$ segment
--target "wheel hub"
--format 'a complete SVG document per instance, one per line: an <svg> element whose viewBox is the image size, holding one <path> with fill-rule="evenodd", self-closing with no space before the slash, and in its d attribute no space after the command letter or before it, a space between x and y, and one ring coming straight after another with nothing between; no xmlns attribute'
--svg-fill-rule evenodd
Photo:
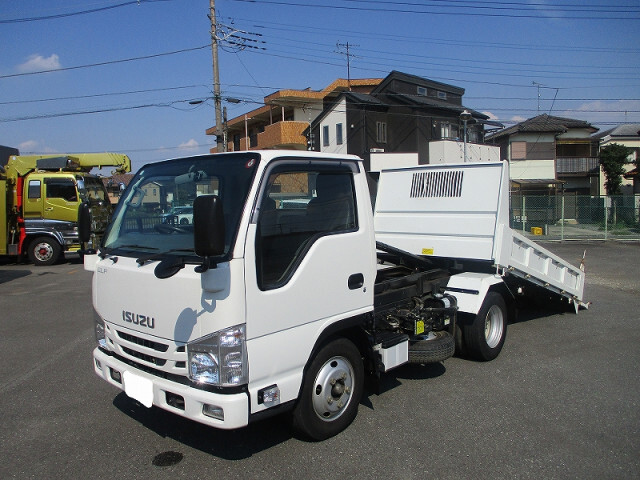
<svg viewBox="0 0 640 480"><path fill-rule="evenodd" d="M485 337L487 344L490 348L495 348L499 343L503 333L505 319L504 318L502 310L497 306L493 304L487 313L485 321Z"/></svg>
<svg viewBox="0 0 640 480"><path fill-rule="evenodd" d="M314 411L319 418L326 421L330 421L334 420L342 414L351 400L351 396L353 385L354 373L353 368L348 360L343 357L335 357L328 360L319 371L316 379L313 400L313 407Z"/></svg>
<svg viewBox="0 0 640 480"><path fill-rule="evenodd" d="M36 257L41 261L45 261L49 259L51 256L53 252L50 246L46 244L40 244L35 249L34 248Z"/></svg>

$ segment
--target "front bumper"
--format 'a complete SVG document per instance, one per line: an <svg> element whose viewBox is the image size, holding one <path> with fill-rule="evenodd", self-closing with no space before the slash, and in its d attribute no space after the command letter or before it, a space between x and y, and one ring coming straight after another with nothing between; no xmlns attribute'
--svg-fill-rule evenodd
<svg viewBox="0 0 640 480"><path fill-rule="evenodd" d="M131 390L125 388L125 377L133 375L138 378L143 378L145 384L151 384L153 405L168 411L203 424L222 429L233 429L243 427L248 424L249 400L247 393L221 394L202 390L161 378L138 369L111 356L96 348L93 353L95 373L109 383L124 391ZM203 414L204 405L220 408L224 413L224 419L222 420Z"/></svg>

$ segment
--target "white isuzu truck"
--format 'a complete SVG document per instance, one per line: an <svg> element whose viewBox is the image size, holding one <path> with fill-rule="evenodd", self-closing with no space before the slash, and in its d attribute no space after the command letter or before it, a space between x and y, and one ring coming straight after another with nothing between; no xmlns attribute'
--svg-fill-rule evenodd
<svg viewBox="0 0 640 480"><path fill-rule="evenodd" d="M366 375L374 379L406 362L420 364L446 360L457 348L466 357L489 361L499 354L505 340L508 320L515 314L519 299L542 294L578 308L582 302L584 272L508 228L508 164L504 162L426 166L382 171L374 182L358 157L294 151L252 151L190 157L145 165L125 191L97 253L85 255L85 268L93 272L93 300L97 346L93 352L95 373L147 407L155 406L215 428L236 429L265 416L290 412L296 432L317 441L337 434L355 419ZM162 212L183 205L193 206L193 223L170 222Z"/></svg>

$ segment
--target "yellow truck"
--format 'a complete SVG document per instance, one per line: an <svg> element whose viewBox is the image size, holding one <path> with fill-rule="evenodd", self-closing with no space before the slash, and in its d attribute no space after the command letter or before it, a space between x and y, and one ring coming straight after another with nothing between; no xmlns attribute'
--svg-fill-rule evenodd
<svg viewBox="0 0 640 480"><path fill-rule="evenodd" d="M76 251L82 248L78 235L78 213L81 205L86 205L91 214L91 242L96 241L105 230L113 211L105 188L100 177L89 173L93 168L116 167L114 173L131 172L131 162L127 155L116 153L81 153L75 154L32 155L11 155L4 166L0 166L0 255L5 255L22 257L26 255L36 265L51 265L57 262L66 251Z"/></svg>

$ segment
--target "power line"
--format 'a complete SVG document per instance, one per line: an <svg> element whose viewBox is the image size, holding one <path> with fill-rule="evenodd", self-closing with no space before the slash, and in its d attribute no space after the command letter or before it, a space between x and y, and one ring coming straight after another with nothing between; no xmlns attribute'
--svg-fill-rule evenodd
<svg viewBox="0 0 640 480"><path fill-rule="evenodd" d="M522 4L519 8L509 8L515 13L495 13L496 8L482 7L491 11L479 12L472 12L468 10L480 8L469 2L465 6L457 5L441 6L433 5L428 9L421 10L402 8L380 8L361 6L348 6L343 4L311 3L304 3L296 1L268 0L260 0L259 4L267 4L291 7L300 7L338 10L365 11L391 13L399 13L419 15L445 15L468 16L546 19L567 19L565 15L548 13L537 10L526 10ZM638 10L615 12L620 16L606 15L593 11L594 15L588 16L579 16L575 13L590 12L582 9L553 10L554 12L567 13L571 14L570 19L575 20L640 20L640 17L633 17L623 14L640 14ZM241 3L256 3L256 0L232 0ZM458 11L438 11L433 8L450 8ZM523 11L532 11L532 14L517 13Z"/></svg>
<svg viewBox="0 0 640 480"><path fill-rule="evenodd" d="M146 93L152 93L164 91L170 91L184 89L205 87L209 88L205 85L190 85L186 86L183 86L147 89L128 91L81 95L61 97L45 98L26 100L17 100L0 102L0 105L23 104L48 102L68 100L76 100L94 98L117 96L126 95Z"/></svg>
<svg viewBox="0 0 640 480"><path fill-rule="evenodd" d="M22 23L57 19L102 12L132 5L139 5L143 3L162 2L173 1L171 0L133 0L114 5L112 5L85 10L51 15L32 17L27 17L11 19L0 20L0 24L5 24Z"/></svg>
<svg viewBox="0 0 640 480"><path fill-rule="evenodd" d="M493 49L511 49L531 51L576 52L605 53L612 53L619 54L624 53L635 54L640 53L640 48L623 48L617 45L614 49L593 45L574 46L555 44L546 46L542 45L520 44L511 41L499 43L486 41L479 39L468 41L438 37L432 37L422 36L418 37L405 35L392 34L376 31L375 33L353 29L349 29L349 35L355 37L370 38L398 42L405 42L422 43L428 45L438 45L472 47L485 47ZM277 31L278 38L282 38L283 27L289 32L299 32L307 34L315 31L319 34L325 35L332 32L336 35L343 35L345 31L324 27L316 27L309 25L304 26L277 22L270 22L263 19L258 20L252 19L240 19L246 22L253 22L252 28ZM271 27L265 25L273 25Z"/></svg>
<svg viewBox="0 0 640 480"><path fill-rule="evenodd" d="M33 72L25 72L5 75L1 75L0 79L42 74L47 73L58 72L82 69L103 66L136 61L184 53L209 48L209 45L203 45L205 46L195 47L167 52L143 56L117 60L107 61L96 63L69 67L65 67L39 71Z"/></svg>

